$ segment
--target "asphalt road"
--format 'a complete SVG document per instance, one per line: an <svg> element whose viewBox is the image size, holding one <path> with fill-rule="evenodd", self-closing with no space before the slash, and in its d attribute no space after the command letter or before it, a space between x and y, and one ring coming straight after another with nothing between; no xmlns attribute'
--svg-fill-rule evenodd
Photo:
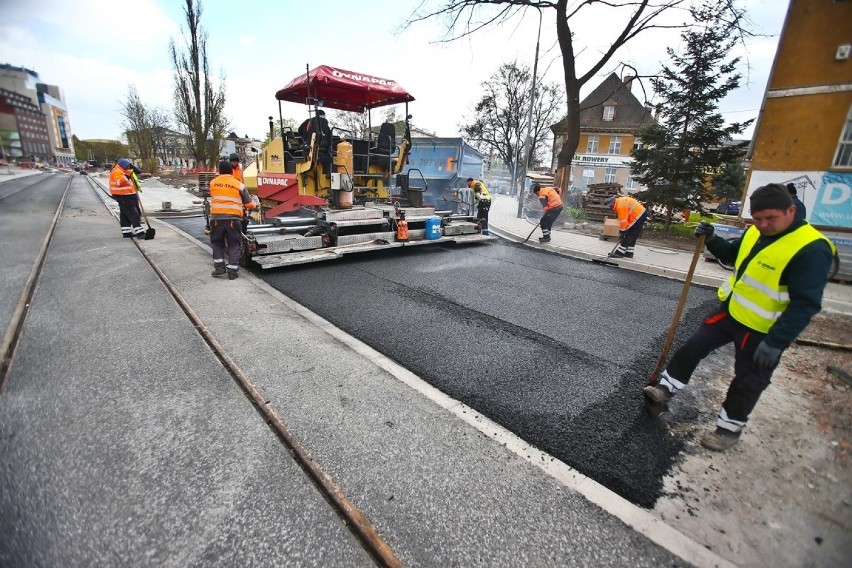
<svg viewBox="0 0 852 568"><path fill-rule="evenodd" d="M662 489L662 479L682 445L645 412L640 392L655 366L682 289L681 282L584 262L501 241L478 246L434 246L413 250L378 252L339 261L254 272L286 295L396 361L448 395L463 402L538 447L640 506L652 506ZM716 302L713 289L692 287L674 345L693 330ZM203 219L170 219L173 224L203 240Z"/></svg>

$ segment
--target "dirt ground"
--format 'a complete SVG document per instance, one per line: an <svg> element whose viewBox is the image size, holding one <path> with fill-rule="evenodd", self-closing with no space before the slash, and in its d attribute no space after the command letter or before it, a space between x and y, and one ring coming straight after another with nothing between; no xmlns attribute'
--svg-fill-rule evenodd
<svg viewBox="0 0 852 568"><path fill-rule="evenodd" d="M673 434L687 437L687 450L665 481L666 495L659 499L654 510L664 521L741 567L843 567L852 565L852 414L852 387L848 373L852 373L852 351L805 345L796 342L785 353L770 385L761 398L738 445L722 454L704 449L697 440L703 432L713 426L733 369L733 352L709 369L703 362L686 391L696 390L683 403L700 409L698 420L678 420L675 407L669 423ZM799 339L847 345L852 344L852 317L823 312L815 318Z"/></svg>

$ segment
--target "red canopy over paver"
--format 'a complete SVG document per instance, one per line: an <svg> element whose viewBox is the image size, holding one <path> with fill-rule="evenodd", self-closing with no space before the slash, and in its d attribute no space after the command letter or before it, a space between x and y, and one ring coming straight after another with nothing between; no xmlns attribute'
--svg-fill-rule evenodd
<svg viewBox="0 0 852 568"><path fill-rule="evenodd" d="M306 104L310 98L321 100L320 106L349 111L362 112L368 109L416 100L393 80L326 66L319 66L297 77L276 93L276 99L284 101Z"/></svg>

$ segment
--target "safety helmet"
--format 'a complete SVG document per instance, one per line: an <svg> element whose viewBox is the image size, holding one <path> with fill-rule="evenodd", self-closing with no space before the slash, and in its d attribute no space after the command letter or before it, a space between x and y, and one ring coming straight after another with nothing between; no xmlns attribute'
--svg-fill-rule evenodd
<svg viewBox="0 0 852 568"><path fill-rule="evenodd" d="M126 158L122 158L117 160L117 163L121 168L126 169L130 168L132 166L132 162L128 159Z"/></svg>
<svg viewBox="0 0 852 568"><path fill-rule="evenodd" d="M605 204L607 208L612 208L616 199L616 195L611 195L613 196L608 197L605 203Z"/></svg>
<svg viewBox="0 0 852 568"><path fill-rule="evenodd" d="M237 153L231 153L229 157L229 161L239 161L240 159Z"/></svg>

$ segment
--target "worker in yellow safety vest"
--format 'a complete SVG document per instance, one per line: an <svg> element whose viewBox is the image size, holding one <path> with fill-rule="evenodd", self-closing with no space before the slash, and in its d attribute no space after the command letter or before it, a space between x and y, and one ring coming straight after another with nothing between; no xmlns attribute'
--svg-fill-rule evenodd
<svg viewBox="0 0 852 568"><path fill-rule="evenodd" d="M486 184L480 180L472 178L467 178L467 185L473 192L474 201L477 208L477 220L482 234L489 234L488 229L488 218L490 209L492 202L492 198L490 193L487 189Z"/></svg>
<svg viewBox="0 0 852 568"><path fill-rule="evenodd" d="M719 347L732 343L735 350L735 373L719 412L715 430L704 434L701 440L702 445L716 451L726 450L736 444L762 392L767 386L785 348L795 340L821 308L822 295L837 251L833 243L804 220L796 218L796 208L786 188L780 184L769 184L754 191L750 198L750 214L754 222L737 241L731 242L715 234L713 225L703 220L695 230L696 236L707 235L706 246L719 260L734 265L733 274L717 289L721 307L708 317L671 359L656 385L645 386L644 393L649 402L665 407L673 395L685 387L700 361Z"/></svg>
<svg viewBox="0 0 852 568"><path fill-rule="evenodd" d="M240 256L242 252L242 226L244 210L254 210L256 205L244 184L233 177L231 164L227 161L221 161L218 166L219 176L210 181L210 240L212 249L214 269L211 276L228 275L229 281L238 278Z"/></svg>
<svg viewBox="0 0 852 568"><path fill-rule="evenodd" d="M619 242L615 250L609 254L610 257L619 258L634 258L635 246L647 218L647 212L644 206L637 200L628 196L610 196L605 203L607 208L614 210L619 221Z"/></svg>
<svg viewBox="0 0 852 568"><path fill-rule="evenodd" d="M144 238L145 232L141 225L141 217L139 205L138 187L132 178L133 174L133 163L128 158L122 158L117 160L116 164L110 172L109 181L110 196L119 204L119 218L121 233L124 238Z"/></svg>

